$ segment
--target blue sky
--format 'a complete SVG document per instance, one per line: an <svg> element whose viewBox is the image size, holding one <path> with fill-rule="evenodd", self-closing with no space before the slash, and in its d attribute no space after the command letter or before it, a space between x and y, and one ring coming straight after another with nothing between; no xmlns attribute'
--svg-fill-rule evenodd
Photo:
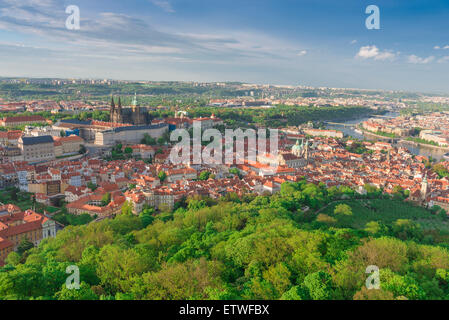
<svg viewBox="0 0 449 320"><path fill-rule="evenodd" d="M385 1L343 0L159 0L0 0L0 76L67 77L86 78L90 77L135 80L236 81L261 83L402 90L449 93L449 0L389 0ZM65 23L67 16L64 9L69 5L77 5L80 9L80 30L66 30ZM377 5L380 9L380 30L368 30L365 26L367 5Z"/></svg>

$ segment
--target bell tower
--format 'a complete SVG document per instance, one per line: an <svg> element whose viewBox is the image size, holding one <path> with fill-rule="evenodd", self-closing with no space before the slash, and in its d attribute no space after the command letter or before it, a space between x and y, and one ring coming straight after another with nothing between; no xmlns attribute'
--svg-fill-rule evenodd
<svg viewBox="0 0 449 320"><path fill-rule="evenodd" d="M117 109L116 108L115 122L119 123L123 123L123 116L121 102L121 98L119 97Z"/></svg>
<svg viewBox="0 0 449 320"><path fill-rule="evenodd" d="M421 196L422 200L425 200L428 194L429 190L428 182L427 178L427 174L426 174L423 179L421 186Z"/></svg>
<svg viewBox="0 0 449 320"><path fill-rule="evenodd" d="M134 125L140 125L145 124L145 122L143 118L143 115L141 114L140 107L137 102L137 96L135 92L134 99L133 97L131 108L132 106L132 121Z"/></svg>
<svg viewBox="0 0 449 320"><path fill-rule="evenodd" d="M114 100L112 94L111 96L110 113L110 122L114 122L115 113L116 109L115 111L115 105Z"/></svg>
<svg viewBox="0 0 449 320"><path fill-rule="evenodd" d="M306 142L304 150L304 158L307 160L309 160L309 155L310 157L309 151L310 153L309 148L309 140L306 140Z"/></svg>

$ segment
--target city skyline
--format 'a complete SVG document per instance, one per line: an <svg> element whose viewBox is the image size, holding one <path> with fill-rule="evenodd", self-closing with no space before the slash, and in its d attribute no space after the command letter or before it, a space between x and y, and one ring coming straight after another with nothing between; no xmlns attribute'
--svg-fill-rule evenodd
<svg viewBox="0 0 449 320"><path fill-rule="evenodd" d="M342 88L354 88L449 93L445 82L449 68L449 39L444 32L449 23L445 17L449 11L449 4L439 1L414 1L392 4L386 1L369 2L365 1L335 4L330 1L286 1L282 3L271 1L242 1L237 4L213 1L149 0L136 0L125 2L89 1L31 0L22 1L4 0L0 2L0 76L11 77L76 78L100 78L151 81L243 82L247 83ZM373 4L380 8L380 30L369 30L364 26L367 15L364 9ZM64 11L71 4L80 8L80 30L66 30L65 21L69 15Z"/></svg>

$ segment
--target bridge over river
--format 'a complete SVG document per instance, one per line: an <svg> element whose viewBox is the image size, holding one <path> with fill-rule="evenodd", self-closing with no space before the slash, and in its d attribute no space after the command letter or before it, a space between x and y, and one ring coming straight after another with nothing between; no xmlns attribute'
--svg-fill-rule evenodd
<svg viewBox="0 0 449 320"><path fill-rule="evenodd" d="M355 123L346 122L344 123L335 122L327 121L323 121L325 124L333 126L340 126L350 128L355 128L359 122ZM378 115L371 115L370 118L378 118L389 119L394 119L395 117L396 116ZM365 120L370 119L368 118L367 118L363 120Z"/></svg>
<svg viewBox="0 0 449 320"><path fill-rule="evenodd" d="M435 159L439 160L444 159L444 154L448 151L433 148L430 146L420 145L416 145L412 143L408 142L402 140L397 138L393 139L389 137L386 137L372 134L368 132L363 132L357 129L356 131L356 126L360 123L376 116L372 116L361 118L354 120L349 120L345 123L340 123L329 121L324 122L326 129L330 129L342 131L346 136L348 136L363 140L364 139L382 141L393 143L393 145L407 148L412 154L418 155L431 156ZM376 117L385 118L394 118L400 115L394 112L390 112L385 115L379 116Z"/></svg>
<svg viewBox="0 0 449 320"><path fill-rule="evenodd" d="M324 124L335 126L341 126L351 128L355 128L357 124L342 123L338 123L332 122L324 121L323 120Z"/></svg>
<svg viewBox="0 0 449 320"><path fill-rule="evenodd" d="M374 118L378 118L393 119L397 117L393 116L379 115L373 115L370 117Z"/></svg>

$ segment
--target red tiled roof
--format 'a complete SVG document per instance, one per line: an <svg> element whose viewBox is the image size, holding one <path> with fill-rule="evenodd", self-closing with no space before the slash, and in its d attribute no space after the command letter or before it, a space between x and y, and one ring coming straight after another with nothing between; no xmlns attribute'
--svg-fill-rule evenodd
<svg viewBox="0 0 449 320"><path fill-rule="evenodd" d="M1 236L0 239L0 249L6 249L4 248L12 247L14 244L10 240L2 238Z"/></svg>
<svg viewBox="0 0 449 320"><path fill-rule="evenodd" d="M39 115L32 115L30 116L25 116L7 117L3 118L3 120L5 123L24 122L45 122L46 120L45 118Z"/></svg>

